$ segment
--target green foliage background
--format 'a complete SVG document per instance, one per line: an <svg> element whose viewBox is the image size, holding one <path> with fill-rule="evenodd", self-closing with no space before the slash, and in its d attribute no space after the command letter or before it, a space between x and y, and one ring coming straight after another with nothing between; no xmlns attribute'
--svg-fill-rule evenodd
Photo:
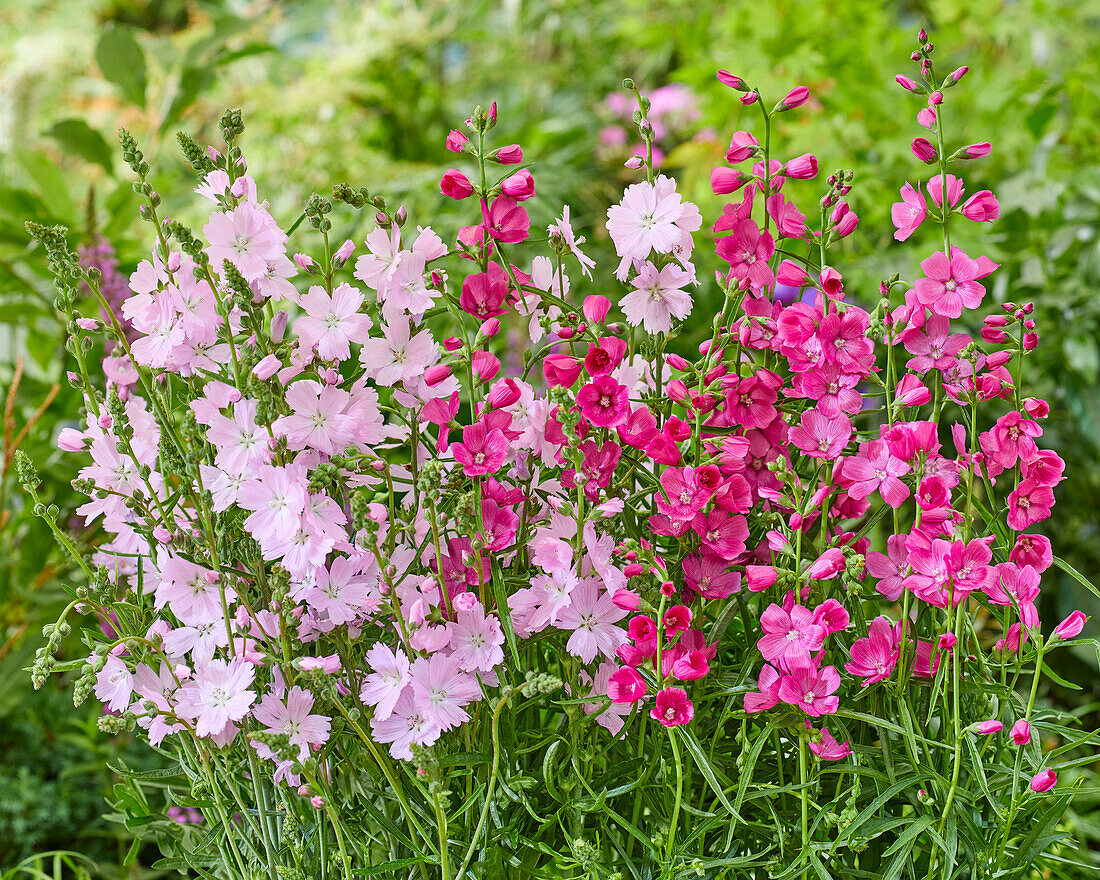
<svg viewBox="0 0 1100 880"><path fill-rule="evenodd" d="M854 168L858 179L850 199L862 222L847 244L849 289L870 303L882 276L914 270L894 248L888 210L901 184L919 173L908 151L918 107L894 84L923 25L933 37L941 70L967 63L971 72L947 103L946 126L959 142L992 141L993 155L967 169L967 190L994 189L1003 217L990 229L972 227L958 244L1001 262L992 293L997 300L1034 301L1042 339L1032 389L1053 404L1044 442L1066 457L1070 475L1048 528L1064 557L1094 581L1100 573L1100 346L1100 0L814 0L483 0L238 2L234 0L11 0L0 7L0 387L10 388L22 353L19 387L6 397L0 503L0 873L35 850L62 847L89 852L108 876L133 872L107 825L95 819L110 780L97 766L129 747L96 734L89 709L72 710L58 691L33 695L24 672L44 622L65 602L60 586L74 577L46 531L24 508L9 465L16 441L41 465L51 499L71 513L73 466L52 449L52 439L78 408L65 380L67 358L44 263L26 239L24 220L67 224L77 244L96 231L112 241L127 273L144 254L143 232L113 137L124 124L140 138L171 216L193 221L200 211L172 137L177 127L210 142L223 107L242 107L248 124L243 145L262 195L289 224L309 194L345 180L407 205L412 220L448 232L467 220L438 192L437 179L450 163L442 140L478 103L499 102L501 129L534 161L539 196L529 204L534 226L544 225L567 202L602 262L613 259L599 223L624 178L597 150L599 130L609 121L602 99L630 75L645 91L675 81L696 91L702 116L665 161L708 218L721 210L707 183L732 131L757 122L713 76L728 67L775 100L796 83L811 88L812 103L784 117L779 138L787 157L812 149L825 169ZM1044 695L1094 718L1100 694L1093 658L1068 656L1059 673L1085 689ZM1077 606L1100 618L1100 600L1051 570L1044 581L1044 620L1058 620ZM1100 840L1100 818L1073 816L1085 840ZM57 395L39 419L34 416L55 385ZM365 229L347 227L336 232L359 238Z"/></svg>

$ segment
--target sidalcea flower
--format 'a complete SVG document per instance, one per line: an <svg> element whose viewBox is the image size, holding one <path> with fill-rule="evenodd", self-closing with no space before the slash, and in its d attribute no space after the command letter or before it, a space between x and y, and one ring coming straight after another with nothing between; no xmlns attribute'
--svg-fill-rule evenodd
<svg viewBox="0 0 1100 880"><path fill-rule="evenodd" d="M990 735L999 732L1003 729L1003 723L995 719L990 719L973 724L973 728L976 733L983 735Z"/></svg>
<svg viewBox="0 0 1100 880"><path fill-rule="evenodd" d="M197 736L214 736L220 734L227 726L244 718L256 698L256 694L250 688L254 680L255 668L252 664L242 660L227 661L216 657L196 670L194 676L180 688L177 699L177 714L182 718L193 722Z"/></svg>
<svg viewBox="0 0 1100 880"><path fill-rule="evenodd" d="M790 668L811 665L811 653L820 649L826 636L826 629L815 622L812 610L797 604L788 611L776 604L771 604L763 613L760 620L763 634L756 644L765 660L776 663L785 668Z"/></svg>
<svg viewBox="0 0 1100 880"><path fill-rule="evenodd" d="M655 182L640 182L627 187L621 201L607 210L607 229L619 256L625 260L644 261L651 253L668 254L678 247L686 247L690 252L691 234L701 226L701 216L697 207L683 200L676 190L675 181L661 174Z"/></svg>
<svg viewBox="0 0 1100 880"><path fill-rule="evenodd" d="M313 693L298 686L292 686L283 698L272 692L266 693L252 712L252 717L270 733L287 736L289 745L297 748L297 760L304 762L313 746L321 746L328 740L330 731L330 719L323 715L311 713L315 702Z"/></svg>
<svg viewBox="0 0 1100 880"><path fill-rule="evenodd" d="M1032 779L1030 783L1031 790L1036 793L1044 793L1052 789L1057 783L1057 775L1053 770L1047 769L1036 774Z"/></svg>
<svg viewBox="0 0 1100 880"><path fill-rule="evenodd" d="M819 670L811 666L800 666L794 668L780 679L779 696L780 701L797 706L810 716L835 713L839 707L839 698L833 695L840 685L840 676L832 665Z"/></svg>
<svg viewBox="0 0 1100 880"><path fill-rule="evenodd" d="M495 473L502 467L509 451L508 439L500 429L488 427L486 421L482 420L464 428L462 434L462 441L451 444L451 450L456 462L461 465L464 473L471 478Z"/></svg>
<svg viewBox="0 0 1100 880"><path fill-rule="evenodd" d="M608 681L607 694L613 703L626 704L634 704L645 696L647 689L646 683L642 677L633 667L623 667L611 674Z"/></svg>
<svg viewBox="0 0 1100 880"><path fill-rule="evenodd" d="M581 388L577 395L577 402L584 417L594 425L609 428L623 423L629 415L629 390L608 375L600 375Z"/></svg>
<svg viewBox="0 0 1100 880"><path fill-rule="evenodd" d="M1075 610L1056 627L1052 635L1052 640L1057 639L1062 639L1066 640L1076 638L1083 630L1088 618L1084 613L1079 610Z"/></svg>
<svg viewBox="0 0 1100 880"><path fill-rule="evenodd" d="M745 219L734 224L729 233L720 239L716 248L718 256L730 264L730 276L760 286L771 285L776 278L769 265L769 261L776 250L774 240L768 230L762 230L752 219Z"/></svg>
<svg viewBox="0 0 1100 880"><path fill-rule="evenodd" d="M915 300L936 314L949 318L959 318L964 308L971 309L980 306L985 294L985 287L978 282L998 267L986 258L978 260L971 259L957 247L952 247L950 256L940 251L922 261L921 268L925 275L914 282Z"/></svg>
<svg viewBox="0 0 1100 880"><path fill-rule="evenodd" d="M623 297L619 303L628 324L635 326L641 324L648 333L667 333L672 329L673 319L682 320L690 314L692 307L692 296L684 289L695 282L694 276L675 263L669 263L658 269L653 262L646 260L631 283L635 289Z"/></svg>
<svg viewBox="0 0 1100 880"><path fill-rule="evenodd" d="M569 604L560 610L554 624L558 629L573 630L566 644L567 650L587 663L592 661L598 653L610 658L615 657L617 649L626 641L626 632L615 624L629 613L616 606L612 600L611 593L602 588L600 578L586 577L571 591Z"/></svg>
<svg viewBox="0 0 1100 880"><path fill-rule="evenodd" d="M863 679L861 686L865 688L869 685L889 678L895 667L899 654L899 639L896 629L887 618L881 616L874 619L870 624L867 637L856 640L850 650L851 660L844 665L847 672Z"/></svg>
<svg viewBox="0 0 1100 880"><path fill-rule="evenodd" d="M819 731L814 731L811 725L807 719L806 727L811 733L808 743L810 749L820 760L833 761L843 760L851 754L850 740L840 744L825 726Z"/></svg>
<svg viewBox="0 0 1100 880"><path fill-rule="evenodd" d="M694 706L684 690L680 688L668 687L658 692L656 696L656 704L651 711L650 716L668 728L688 723L694 718Z"/></svg>
<svg viewBox="0 0 1100 880"><path fill-rule="evenodd" d="M1031 741L1031 727L1028 721L1024 719L1019 719L1013 726L1010 733L1013 742L1017 745L1025 745Z"/></svg>

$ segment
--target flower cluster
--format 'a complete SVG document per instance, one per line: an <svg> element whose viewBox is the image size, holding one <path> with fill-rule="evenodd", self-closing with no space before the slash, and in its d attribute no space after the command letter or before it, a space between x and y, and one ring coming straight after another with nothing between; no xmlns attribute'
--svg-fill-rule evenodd
<svg viewBox="0 0 1100 880"><path fill-rule="evenodd" d="M183 142L211 211L199 236L155 214L159 202L133 138L122 139L159 240L132 276L118 318L93 278L87 279L107 317L73 320L87 418L58 437L62 449L89 456L76 484L90 499L79 511L102 535L75 603L98 611L106 625L83 666L80 690L190 764L229 750L248 757L249 777L328 814L343 849L338 799L348 741L368 750L398 785L381 748L437 781L424 791L439 824L438 860L449 863L439 756L491 747L496 773L499 713L516 692L544 704L543 726L581 730L590 718L615 742L663 725L681 774L679 745L713 708L776 734L776 759L798 752L804 853L808 853L806 748L825 762L876 749L855 724L854 701L870 695L915 729L914 692L935 688L930 704L955 768L935 777L939 796L951 806L970 723L1032 725L1035 690L1025 708L960 694L991 692L1028 650L1039 671L1046 648L1036 607L1042 573L1055 562L1049 540L1031 529L1048 517L1064 462L1038 445L1048 404L1022 395L1023 365L1039 340L1029 304L1007 304L972 337L963 315L984 305L993 262L950 245L952 222L995 220L998 201L986 190L964 199L964 181L946 169L983 153L978 144L947 155L940 120L944 93L965 71L933 88L929 44L921 39L922 83L901 83L928 100L918 119L937 139L913 145L940 173L916 188L907 183L893 212L898 240L912 239L930 217L943 234L912 283L887 278L875 299L846 287L834 246L857 229L850 170L819 178L814 155L782 157L747 131L736 131L712 189L731 199L709 225L648 156L627 163L645 172L606 213L617 266L597 267L566 206L537 242L525 204L537 191L519 144L489 148L497 107L475 111L444 145L458 157L439 188L473 214L452 243L361 188L335 187L338 201L377 212L365 241L330 242L332 201L314 195L303 214L321 252L298 254L249 175L238 145L239 115L223 118L224 152ZM800 86L768 110L757 91L723 70L718 78L771 122L809 99ZM91 381L90 334L104 328L114 341L102 388ZM692 264L697 246L713 247L723 269L707 284ZM677 332L689 318L712 332L696 351L685 348ZM69 255L52 230L35 230L62 269ZM638 96L638 133L652 147L651 104ZM1051 638L1071 640L1085 621L1078 611ZM813 185L824 191L812 213L800 209ZM1055 785L1048 769L1031 781L1035 793ZM59 303L77 311L63 270ZM544 701L560 683L566 699ZM36 677L53 662L44 650Z"/></svg>

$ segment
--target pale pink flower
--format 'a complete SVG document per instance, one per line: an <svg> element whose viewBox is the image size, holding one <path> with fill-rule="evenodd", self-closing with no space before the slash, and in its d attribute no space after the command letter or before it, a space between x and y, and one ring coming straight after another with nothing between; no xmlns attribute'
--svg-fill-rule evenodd
<svg viewBox="0 0 1100 880"><path fill-rule="evenodd" d="M696 206L683 200L675 190L677 182L661 174L655 182L640 182L627 187L619 204L609 207L607 228L618 255L626 261L644 261L651 252L666 254L679 247L691 250L691 233L701 227L701 214Z"/></svg>
<svg viewBox="0 0 1100 880"><path fill-rule="evenodd" d="M462 671L469 672L479 671L490 672L505 659L502 648L505 638L499 622L495 616L486 615L484 608L479 601L470 610L458 613L455 621L448 623L451 641L452 657Z"/></svg>
<svg viewBox="0 0 1100 880"><path fill-rule="evenodd" d="M96 698L103 702L109 710L116 713L125 711L129 706L134 687L134 679L125 662L113 654L109 654L106 658L103 666L96 675L94 690Z"/></svg>
<svg viewBox="0 0 1100 880"><path fill-rule="evenodd" d="M398 317L391 323L383 327L384 339L372 338L363 343L360 359L368 375L380 386L392 386L399 382L412 381L421 376L438 358L438 350L429 330L425 329L415 335L411 334L410 321L404 317Z"/></svg>
<svg viewBox="0 0 1100 880"><path fill-rule="evenodd" d="M324 385L314 380L302 380L292 384L287 390L285 399L292 412L276 420L271 427L274 432L287 438L287 445L292 450L313 449L325 455L332 455L344 449L354 438L354 421L345 412L351 401L351 394L336 386Z"/></svg>
<svg viewBox="0 0 1100 880"><path fill-rule="evenodd" d="M306 314L298 319L294 326L301 346L308 350L315 349L321 360L345 360L350 357L350 342L361 344L367 341L372 324L370 317L359 312L364 300L363 293L345 282L336 287L331 296L321 286L312 286L301 300L301 304Z"/></svg>
<svg viewBox="0 0 1100 880"><path fill-rule="evenodd" d="M447 730L457 726L468 720L470 716L463 707L482 696L481 689L475 676L462 671L454 658L440 653L434 653L430 659L421 658L414 661L410 670L411 686L417 707L427 721L442 730Z"/></svg>
<svg viewBox="0 0 1100 880"><path fill-rule="evenodd" d="M255 692L249 689L254 680L255 668L252 664L241 660L228 661L216 658L196 670L193 678L186 682L178 693L177 714L182 718L194 722L196 734L200 736L213 736L221 733L232 723L243 719L256 698Z"/></svg>
<svg viewBox="0 0 1100 880"><path fill-rule="evenodd" d="M424 746L431 745L439 738L441 731L440 726L428 718L424 709L416 702L410 688L402 692L391 713L382 718L375 716L370 721L373 736L376 742L390 745L389 752L392 757L404 760L412 760L411 746L415 744Z"/></svg>
<svg viewBox="0 0 1100 880"><path fill-rule="evenodd" d="M389 718L406 687L411 681L409 672L410 662L401 648L392 649L379 641L365 654L365 661L373 671L364 678L359 697L363 703L374 707L374 721L383 721Z"/></svg>
<svg viewBox="0 0 1100 880"><path fill-rule="evenodd" d="M618 648L626 639L626 632L615 624L626 616L628 612L615 606L609 593L601 588L601 583L598 578L586 577L571 591L569 605L559 610L555 624L558 629L573 630L566 644L567 650L587 663L592 661L598 653L613 659Z"/></svg>
<svg viewBox="0 0 1100 880"><path fill-rule="evenodd" d="M233 264L249 283L257 281L267 274L268 264L285 255L286 236L268 212L252 202L244 202L229 212L214 212L202 232L210 244L207 251L214 268L219 270L225 260Z"/></svg>
<svg viewBox="0 0 1100 880"><path fill-rule="evenodd" d="M289 744L298 748L298 760L304 762L309 754L311 746L320 746L328 740L331 722L326 716L311 713L315 700L311 692L298 686L294 686L289 689L284 699L272 692L266 694L252 712L253 717L271 733L288 736Z"/></svg>
<svg viewBox="0 0 1100 880"><path fill-rule="evenodd" d="M628 324L635 326L641 324L648 333L669 332L672 328L672 319L682 320L690 314L693 302L692 297L684 288L695 283L694 276L675 263L668 263L659 270L653 262L646 260L631 283L635 290L625 295L619 303Z"/></svg>

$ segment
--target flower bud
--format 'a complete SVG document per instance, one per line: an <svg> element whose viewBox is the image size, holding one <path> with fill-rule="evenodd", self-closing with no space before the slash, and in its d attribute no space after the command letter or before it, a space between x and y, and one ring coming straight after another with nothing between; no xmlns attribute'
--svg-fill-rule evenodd
<svg viewBox="0 0 1100 880"><path fill-rule="evenodd" d="M939 91L934 91L929 95L928 102L928 107L933 107L942 104L943 100L943 94Z"/></svg>
<svg viewBox="0 0 1100 880"><path fill-rule="evenodd" d="M915 81L904 75L900 74L895 76L895 81L903 88L910 92L917 92L922 91L922 87L918 85Z"/></svg>
<svg viewBox="0 0 1100 880"><path fill-rule="evenodd" d="M1023 719L1019 719L1013 726L1011 730L1011 738L1016 745L1024 745L1031 741L1031 730L1029 722Z"/></svg>
<svg viewBox="0 0 1100 880"><path fill-rule="evenodd" d="M964 216L975 222L986 222L998 219L1000 214L999 203L995 196L988 190L982 190L969 198L963 205L961 209Z"/></svg>
<svg viewBox="0 0 1100 880"><path fill-rule="evenodd" d="M501 185L502 192L518 201L523 201L535 195L535 185L532 174L526 169L524 169L505 179Z"/></svg>
<svg viewBox="0 0 1100 880"><path fill-rule="evenodd" d="M969 68L966 65L958 68L950 74L948 78L951 84L957 84L967 73Z"/></svg>
<svg viewBox="0 0 1100 880"><path fill-rule="evenodd" d="M514 404L520 399L521 393L519 386L514 379L509 378L500 380L495 384L487 397L488 406L493 409L504 409Z"/></svg>
<svg viewBox="0 0 1100 880"><path fill-rule="evenodd" d="M1072 639L1077 637L1082 632L1087 619L1086 615L1079 610L1075 610L1056 627L1052 636L1052 640L1059 639Z"/></svg>
<svg viewBox="0 0 1100 880"><path fill-rule="evenodd" d="M740 103L745 106L749 106L756 102L759 98L759 93L754 90L748 92L741 97Z"/></svg>
<svg viewBox="0 0 1100 880"><path fill-rule="evenodd" d="M743 79L730 73L725 70L717 70L717 78L720 82L729 87L738 91L747 91L748 87Z"/></svg>
<svg viewBox="0 0 1100 880"><path fill-rule="evenodd" d="M809 94L809 90L804 86L798 86L791 90L776 107L776 112L783 112L787 110L796 108L802 105L808 100Z"/></svg>
<svg viewBox="0 0 1100 880"><path fill-rule="evenodd" d="M513 144L500 148L487 157L490 161L505 165L514 164L521 164L523 160L522 150L519 145Z"/></svg>
<svg viewBox="0 0 1100 880"><path fill-rule="evenodd" d="M623 589L617 589L612 596L612 603L617 607L623 610L634 611L640 607L641 603L641 597L634 591Z"/></svg>
<svg viewBox="0 0 1100 880"><path fill-rule="evenodd" d="M1045 793L1054 787L1057 782L1057 775L1053 770L1047 769L1036 774L1032 779L1030 783L1030 788L1037 793Z"/></svg>
<svg viewBox="0 0 1100 880"><path fill-rule="evenodd" d="M583 300L582 310L585 316L589 321L595 324L601 323L609 312L612 303L608 297L601 295L590 295Z"/></svg>
<svg viewBox="0 0 1100 880"><path fill-rule="evenodd" d="M739 171L721 166L713 168L711 172L711 187L713 192L718 195L723 195L737 192L750 178Z"/></svg>
<svg viewBox="0 0 1100 880"><path fill-rule="evenodd" d="M666 356L666 364L671 368L683 372L691 371L691 366L689 362L681 356L673 353Z"/></svg>
<svg viewBox="0 0 1100 880"><path fill-rule="evenodd" d="M912 141L911 149L916 158L926 164L934 164L937 160L937 152L935 146L926 139L922 138L917 138Z"/></svg>
<svg viewBox="0 0 1100 880"><path fill-rule="evenodd" d="M1027 414L1033 418L1037 419L1046 418L1049 414L1050 410L1049 405L1046 401L1038 398L1028 398L1024 400L1024 409Z"/></svg>
<svg viewBox="0 0 1100 880"><path fill-rule="evenodd" d="M469 142L468 137L463 133L457 130L451 130L446 139L446 150L458 153L464 152L465 148Z"/></svg>
<svg viewBox="0 0 1100 880"><path fill-rule="evenodd" d="M726 161L732 165L745 160L755 155L759 142L749 131L737 131L732 135L729 149L726 154Z"/></svg>
<svg viewBox="0 0 1100 880"><path fill-rule="evenodd" d="M785 166L783 172L788 177L794 179L812 179L818 175L818 163L816 157L811 153L806 153L788 161Z"/></svg>
<svg viewBox="0 0 1100 880"><path fill-rule="evenodd" d="M428 368L425 372L424 377L426 383L429 387L433 387L439 384L447 378L453 373L453 367L448 364L438 364Z"/></svg>
<svg viewBox="0 0 1100 880"><path fill-rule="evenodd" d="M455 169L450 169L444 173L440 183L440 187L443 194L457 200L461 200L470 196L473 192L472 184L465 174Z"/></svg>
<svg viewBox="0 0 1100 880"><path fill-rule="evenodd" d="M965 159L977 159L987 157L991 152L991 144L987 142L965 146L960 152L959 157Z"/></svg>
<svg viewBox="0 0 1100 880"><path fill-rule="evenodd" d="M990 735L998 732L1003 729L1003 724L999 720L993 719L982 721L971 725L972 730L977 733L983 735Z"/></svg>
<svg viewBox="0 0 1100 880"><path fill-rule="evenodd" d="M280 369L281 363L275 354L269 354L260 360L253 368L252 372L262 381L266 381Z"/></svg>

